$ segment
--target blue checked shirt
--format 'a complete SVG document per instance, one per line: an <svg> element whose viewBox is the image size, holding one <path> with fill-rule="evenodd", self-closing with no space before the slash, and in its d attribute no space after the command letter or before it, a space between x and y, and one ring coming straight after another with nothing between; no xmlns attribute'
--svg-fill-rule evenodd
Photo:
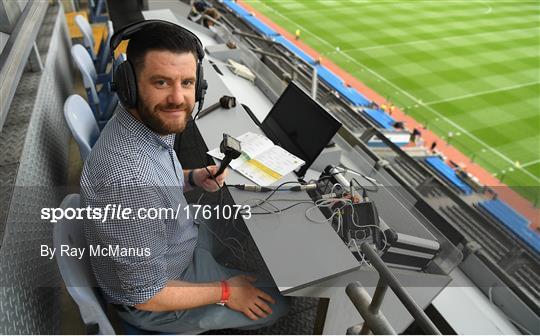
<svg viewBox="0 0 540 336"><path fill-rule="evenodd" d="M103 214L109 203L109 218L112 206L132 209L129 220L116 217L105 220L93 219L85 221L85 234L89 247L85 253L95 252L90 257L93 271L98 283L110 303L132 306L147 301L163 288L168 280L181 279L181 275L190 263L197 240L198 230L191 219L187 219L184 208L187 204L183 191L184 180L182 168L173 149L174 135L161 136L153 132L119 105L115 114L105 127L85 163L81 178L81 207L101 208ZM180 209L177 219L169 215L165 215L160 219L141 219L137 212L141 209L159 208Z"/></svg>

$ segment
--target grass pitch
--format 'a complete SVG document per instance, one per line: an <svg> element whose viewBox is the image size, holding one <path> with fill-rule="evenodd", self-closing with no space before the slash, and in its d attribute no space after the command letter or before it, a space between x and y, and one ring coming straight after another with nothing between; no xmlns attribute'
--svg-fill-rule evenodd
<svg viewBox="0 0 540 336"><path fill-rule="evenodd" d="M398 1L332 1L249 0L244 1L292 34L299 28L303 41L383 96L389 99L456 147L538 206L540 202L538 195L540 184L540 1L428 1L420 0Z"/></svg>

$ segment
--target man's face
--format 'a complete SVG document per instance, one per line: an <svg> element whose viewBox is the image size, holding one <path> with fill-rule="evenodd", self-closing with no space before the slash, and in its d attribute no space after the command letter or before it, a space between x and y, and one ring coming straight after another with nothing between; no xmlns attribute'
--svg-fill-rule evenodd
<svg viewBox="0 0 540 336"><path fill-rule="evenodd" d="M162 135L177 133L183 131L194 107L195 99L196 65L195 56L191 53L175 53L168 51L150 51L145 55L143 68L137 73L138 93L137 111L135 117L140 120L148 127L155 132Z"/></svg>

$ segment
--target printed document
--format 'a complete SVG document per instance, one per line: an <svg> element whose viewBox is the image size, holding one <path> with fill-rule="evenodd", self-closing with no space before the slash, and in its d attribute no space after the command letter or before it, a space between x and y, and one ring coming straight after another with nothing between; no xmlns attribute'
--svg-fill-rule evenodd
<svg viewBox="0 0 540 336"><path fill-rule="evenodd" d="M269 186L280 180L284 176L303 165L304 161L276 145L269 139L262 135L248 132L236 138L241 143L242 155L230 163L230 167L261 186ZM225 157L223 155L218 148L208 151L208 154L221 160Z"/></svg>

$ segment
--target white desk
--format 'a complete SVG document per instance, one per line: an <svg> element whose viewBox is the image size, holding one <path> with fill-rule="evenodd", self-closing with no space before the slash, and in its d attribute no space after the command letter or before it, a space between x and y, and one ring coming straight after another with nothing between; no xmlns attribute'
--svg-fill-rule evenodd
<svg viewBox="0 0 540 336"><path fill-rule="evenodd" d="M333 229L328 225L312 223L306 219L305 211L311 204L303 204L279 215L259 215L245 221L248 230L280 291L286 295L331 298L323 332L327 334L344 334L347 328L362 321L361 317L345 294L345 286L352 281L361 281L372 294L378 279L377 273L370 269L360 269L358 261L349 251ZM209 85L205 101L205 107L215 103L224 95L235 96L239 103L246 103L261 120L270 111L272 104L254 84L231 73L228 68L216 62L223 74L219 75L205 58L204 64L204 73ZM197 125L208 148L211 149L219 146L224 132L236 137L248 131L263 134L239 104L229 111L220 108L197 121ZM446 276L431 275L410 271L396 271L396 275L421 307L426 307L449 280ZM397 331L402 331L411 323L412 319L396 297L389 290L383 303L382 310ZM159 18L171 21L191 29L192 22L181 20L170 13L161 10L143 12L145 18ZM230 188L231 195L237 204L242 204L248 199L265 197L264 194L240 191ZM205 45L216 44L210 32L198 26L192 29ZM227 184L253 184L249 180L234 171L230 171ZM279 198L309 199L307 193L279 192ZM294 174L288 174L281 181L297 180ZM280 202L283 207L287 206L287 202ZM323 215L319 213L319 219L323 220Z"/></svg>

